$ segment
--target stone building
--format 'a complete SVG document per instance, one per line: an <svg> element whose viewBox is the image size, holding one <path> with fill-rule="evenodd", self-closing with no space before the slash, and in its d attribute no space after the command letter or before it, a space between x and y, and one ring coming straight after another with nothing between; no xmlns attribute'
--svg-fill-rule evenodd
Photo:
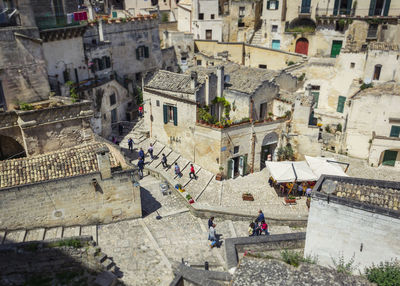
<svg viewBox="0 0 400 286"><path fill-rule="evenodd" d="M244 42L249 43L252 39L256 30L260 27L261 23L262 4L263 4L261 0L254 0L250 1L242 0L232 0L228 1L224 1L223 10L223 42Z"/></svg>
<svg viewBox="0 0 400 286"><path fill-rule="evenodd" d="M400 112L398 108L400 105L400 86L396 83L390 82L360 91L350 98L349 107L349 113L345 136L346 151L350 156L365 159L367 159L370 165L375 166L383 165L388 166L400 167Z"/></svg>
<svg viewBox="0 0 400 286"><path fill-rule="evenodd" d="M397 234L400 230L400 214L399 210L400 192L399 182L382 181L347 177L322 176L314 187L306 233L305 256L313 255L318 257L318 263L325 266L333 266L333 259L337 262L342 258L346 263L353 258L355 263L351 264L362 272L369 266L400 257L400 247Z"/></svg>
<svg viewBox="0 0 400 286"><path fill-rule="evenodd" d="M282 73L247 68L236 65L226 65L228 66L206 69L199 67L193 68L185 74L178 74L165 71L159 71L145 84L144 93L145 124L150 131L150 136L180 153L184 157L214 173L222 173L229 177L233 177L260 170L269 153L273 156L280 141L280 135L284 125L285 115L279 118L273 114L275 98L279 98L279 85L274 81L280 81L280 77L284 77ZM281 85L286 87L283 80Z"/></svg>
<svg viewBox="0 0 400 286"><path fill-rule="evenodd" d="M218 0L192 0L192 12L191 10L192 18L191 31L194 35L194 39L213 40L222 41L223 39L222 31L223 27L223 20L221 14L221 9Z"/></svg>
<svg viewBox="0 0 400 286"><path fill-rule="evenodd" d="M28 158L0 161L0 195L1 199L0 218L2 229L11 229L95 224L100 223L106 223L123 219L141 217L141 205L139 185L134 183L134 170L129 170L124 162L123 156L110 145L102 143L90 143L60 150Z"/></svg>

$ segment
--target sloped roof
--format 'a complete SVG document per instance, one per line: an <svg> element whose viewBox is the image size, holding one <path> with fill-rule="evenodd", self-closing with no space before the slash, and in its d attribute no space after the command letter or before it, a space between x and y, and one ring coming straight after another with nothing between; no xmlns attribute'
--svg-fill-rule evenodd
<svg viewBox="0 0 400 286"><path fill-rule="evenodd" d="M376 86L369 88L363 90L357 93L352 97L353 99L358 98L362 96L368 96L370 95L375 96L388 95L392 95L399 96L400 94L400 84L398 84L394 82L387 82L385 83L376 85Z"/></svg>
<svg viewBox="0 0 400 286"><path fill-rule="evenodd" d="M94 144L84 145L30 157L11 160L0 161L0 189L45 181L53 179L57 179L98 172L98 166L96 152L99 148L107 148L105 144L99 143L92 143ZM115 158L109 153L112 168L117 166Z"/></svg>
<svg viewBox="0 0 400 286"><path fill-rule="evenodd" d="M240 92L249 94L253 94L258 88L262 84L267 81L271 81L277 76L279 72L271 70L247 67L232 63L230 64L224 65L224 74L229 75L230 79L228 85L227 83L226 89ZM192 71L196 71L199 76L199 80L204 79L207 74L216 73L217 67L208 67L196 66L187 71L188 74Z"/></svg>
<svg viewBox="0 0 400 286"><path fill-rule="evenodd" d="M158 89L166 91L186 93L192 93L196 92L191 88L191 76L186 74L181 74L168 71L164 70L160 70L153 75L153 76L145 85L146 88L151 88Z"/></svg>

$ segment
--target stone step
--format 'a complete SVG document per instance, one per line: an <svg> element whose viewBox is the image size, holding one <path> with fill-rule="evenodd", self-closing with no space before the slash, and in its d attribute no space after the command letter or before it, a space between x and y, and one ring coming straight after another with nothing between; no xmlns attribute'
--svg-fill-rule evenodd
<svg viewBox="0 0 400 286"><path fill-rule="evenodd" d="M58 238L62 238L63 228L64 227L55 227L47 229L46 228L45 236L45 240Z"/></svg>
<svg viewBox="0 0 400 286"><path fill-rule="evenodd" d="M32 229L27 231L27 234L25 238L25 241L39 241L43 240L45 235L46 230L45 228L41 228L39 229Z"/></svg>
<svg viewBox="0 0 400 286"><path fill-rule="evenodd" d="M88 235L92 236L93 240L97 243L96 244L98 243L97 238L97 226L95 225L91 225L89 226L82 226L81 229L81 235Z"/></svg>
<svg viewBox="0 0 400 286"><path fill-rule="evenodd" d="M112 269L115 265L115 264L111 259L107 257L104 261L101 262L102 265L108 270Z"/></svg>
<svg viewBox="0 0 400 286"><path fill-rule="evenodd" d="M97 286L112 286L116 284L117 280L117 278L112 272L108 271L104 271L97 276L94 282L94 285Z"/></svg>
<svg viewBox="0 0 400 286"><path fill-rule="evenodd" d="M72 227L65 227L63 232L63 236L61 237L65 238L77 236L80 236L80 226L74 226Z"/></svg>
<svg viewBox="0 0 400 286"><path fill-rule="evenodd" d="M15 231L11 231L6 233L6 236L4 241L3 244L17 243L24 242L24 241L26 234L26 230L17 230Z"/></svg>
<svg viewBox="0 0 400 286"><path fill-rule="evenodd" d="M196 173L197 177L197 180L190 180L186 186L185 185L185 189L189 189L191 191L189 191L192 197L195 198L199 195L213 178L214 176L213 174L204 169L200 169L200 171Z"/></svg>

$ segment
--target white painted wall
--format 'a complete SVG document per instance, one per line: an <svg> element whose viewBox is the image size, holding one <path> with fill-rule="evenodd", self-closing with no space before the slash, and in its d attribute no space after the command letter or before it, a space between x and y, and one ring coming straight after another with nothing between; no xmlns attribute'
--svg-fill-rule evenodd
<svg viewBox="0 0 400 286"><path fill-rule="evenodd" d="M219 16L218 0L193 0L192 19L192 31L195 39L206 39L206 30L212 30L212 40L222 41L222 20ZM203 20L199 20L199 13L205 14ZM210 19L212 14L214 15L214 19Z"/></svg>
<svg viewBox="0 0 400 286"><path fill-rule="evenodd" d="M187 5L179 5L177 9L177 25L178 31L185 32L191 32L191 11L191 6Z"/></svg>
<svg viewBox="0 0 400 286"><path fill-rule="evenodd" d="M51 41L43 43L43 53L46 61L48 74L52 76L58 75L58 79L60 83L64 83L63 76L63 72L66 66L68 68L71 80L76 81L74 69L76 68L78 73L79 81L84 80L88 78L88 70L85 61L84 54L82 37L77 37L63 40Z"/></svg>
<svg viewBox="0 0 400 286"><path fill-rule="evenodd" d="M327 201L314 198L311 202L311 206L309 214L306 235L305 256L310 255L317 255L319 264L326 266L333 266L332 257L337 260L342 254L346 262L354 255L355 260L355 264L360 271L373 263L377 264L382 261L388 261L393 258L400 258L400 245L398 239L398 235L400 232L400 220L386 216L357 209L330 202L328 205ZM362 251L359 251L362 243Z"/></svg>

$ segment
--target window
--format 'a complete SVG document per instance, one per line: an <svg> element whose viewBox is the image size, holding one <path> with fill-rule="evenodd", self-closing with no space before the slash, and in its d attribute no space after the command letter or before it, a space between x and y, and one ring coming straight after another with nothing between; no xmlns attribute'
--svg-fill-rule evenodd
<svg viewBox="0 0 400 286"><path fill-rule="evenodd" d="M318 108L319 94L319 92L317 91L312 91L311 93L313 97L314 101L314 108Z"/></svg>
<svg viewBox="0 0 400 286"><path fill-rule="evenodd" d="M104 64L102 59L97 59L98 69L100 71L104 69L105 69Z"/></svg>
<svg viewBox="0 0 400 286"><path fill-rule="evenodd" d="M206 30L206 40L211 40L212 38L212 30Z"/></svg>
<svg viewBox="0 0 400 286"><path fill-rule="evenodd" d="M140 60L144 58L149 58L149 48L145 46L138 46L140 47L136 48L136 57L139 61Z"/></svg>
<svg viewBox="0 0 400 286"><path fill-rule="evenodd" d="M199 13L199 17L198 15L199 20L204 20L204 13Z"/></svg>
<svg viewBox="0 0 400 286"><path fill-rule="evenodd" d="M233 150L234 154L239 153L239 146L234 146L234 152Z"/></svg>
<svg viewBox="0 0 400 286"><path fill-rule="evenodd" d="M103 59L103 61L105 68L110 68L111 66L111 62L110 57L106 56L104 56Z"/></svg>
<svg viewBox="0 0 400 286"><path fill-rule="evenodd" d="M267 69L267 65L261 64L260 63L258 67L262 69Z"/></svg>
<svg viewBox="0 0 400 286"><path fill-rule="evenodd" d="M245 7L239 7L239 17L242 18L245 16Z"/></svg>
<svg viewBox="0 0 400 286"><path fill-rule="evenodd" d="M367 39L375 39L377 37L378 25L379 24L370 24L368 30L367 35Z"/></svg>
<svg viewBox="0 0 400 286"><path fill-rule="evenodd" d="M279 1L275 0L271 0L267 1L267 9L270 10L278 10L279 6Z"/></svg>
<svg viewBox="0 0 400 286"><path fill-rule="evenodd" d="M355 63L353 61L350 65L351 70L352 69L355 68Z"/></svg>
<svg viewBox="0 0 400 286"><path fill-rule="evenodd" d="M114 93L112 94L111 94L109 98L110 98L110 106L114 105L115 103L116 105L116 97Z"/></svg>
<svg viewBox="0 0 400 286"><path fill-rule="evenodd" d="M215 19L215 15L213 14L211 14L210 17L211 19Z"/></svg>
<svg viewBox="0 0 400 286"><path fill-rule="evenodd" d="M111 123L113 123L117 122L117 110L116 108L112 110L111 111Z"/></svg>
<svg viewBox="0 0 400 286"><path fill-rule="evenodd" d="M278 25L272 25L272 27L271 31L273 32L277 32L278 30Z"/></svg>
<svg viewBox="0 0 400 286"><path fill-rule="evenodd" d="M343 113L344 109L344 105L346 100L346 97L342 96L339 96L338 100L337 111L338 112Z"/></svg>
<svg viewBox="0 0 400 286"><path fill-rule="evenodd" d="M280 40L272 40L272 49L280 50Z"/></svg>
<svg viewBox="0 0 400 286"><path fill-rule="evenodd" d="M202 64L202 60L197 60L196 63L197 65L201 66Z"/></svg>
<svg viewBox="0 0 400 286"><path fill-rule="evenodd" d="M187 58L186 57L182 57L181 60L181 64L186 65L187 63Z"/></svg>
<svg viewBox="0 0 400 286"><path fill-rule="evenodd" d="M379 80L380 78L381 68L382 70L382 65L375 65L373 77L373 80Z"/></svg>
<svg viewBox="0 0 400 286"><path fill-rule="evenodd" d="M159 107L160 105L160 101L158 100L156 100L156 106Z"/></svg>
<svg viewBox="0 0 400 286"><path fill-rule="evenodd" d="M164 124L166 124L170 122L173 122L174 125L177 126L177 107L168 105L163 105L163 114Z"/></svg>
<svg viewBox="0 0 400 286"><path fill-rule="evenodd" d="M394 124L391 128L390 135L390 137L400 137L400 126L396 126Z"/></svg>

